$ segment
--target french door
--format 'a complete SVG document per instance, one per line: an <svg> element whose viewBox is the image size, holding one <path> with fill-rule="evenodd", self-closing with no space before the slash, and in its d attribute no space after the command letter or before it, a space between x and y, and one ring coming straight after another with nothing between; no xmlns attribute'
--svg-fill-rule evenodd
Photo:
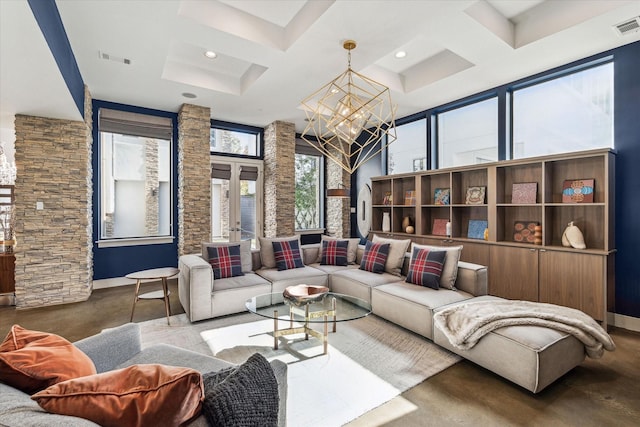
<svg viewBox="0 0 640 427"><path fill-rule="evenodd" d="M253 248L257 246L257 237L262 233L263 179L263 168L262 161L245 159L233 159L217 156L211 156L211 188L212 212L211 219L212 241L224 241L235 242L243 240L251 240Z"/></svg>

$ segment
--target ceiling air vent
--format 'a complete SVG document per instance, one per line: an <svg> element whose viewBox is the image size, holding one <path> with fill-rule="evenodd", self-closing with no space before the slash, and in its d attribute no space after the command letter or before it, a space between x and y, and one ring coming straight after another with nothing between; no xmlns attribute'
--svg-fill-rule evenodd
<svg viewBox="0 0 640 427"><path fill-rule="evenodd" d="M640 30L640 17L635 17L625 21L614 26L614 28L619 35L625 35L637 32Z"/></svg>
<svg viewBox="0 0 640 427"><path fill-rule="evenodd" d="M131 64L131 60L126 58L120 57L106 53L102 52L98 52L99 54L99 58L105 60L117 62L129 65Z"/></svg>

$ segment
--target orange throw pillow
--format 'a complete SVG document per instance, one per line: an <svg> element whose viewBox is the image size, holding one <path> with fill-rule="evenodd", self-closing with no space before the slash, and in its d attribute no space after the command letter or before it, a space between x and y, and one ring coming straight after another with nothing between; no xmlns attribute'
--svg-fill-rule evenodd
<svg viewBox="0 0 640 427"><path fill-rule="evenodd" d="M89 357L67 340L55 334L24 329L18 325L13 325L5 339L0 345L0 381L29 394L39 391L59 382L96 373L95 365Z"/></svg>
<svg viewBox="0 0 640 427"><path fill-rule="evenodd" d="M140 364L121 369L66 381L56 384L32 396L39 405L48 412L85 418L102 426L179 426L200 415L204 392L202 376L198 371L189 368L168 366L156 364Z"/></svg>

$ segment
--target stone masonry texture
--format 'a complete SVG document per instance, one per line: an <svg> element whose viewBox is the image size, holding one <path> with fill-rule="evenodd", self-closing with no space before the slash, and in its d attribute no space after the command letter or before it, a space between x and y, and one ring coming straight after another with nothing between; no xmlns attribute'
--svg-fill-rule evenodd
<svg viewBox="0 0 640 427"><path fill-rule="evenodd" d="M264 236L269 238L274 237L280 237L293 235L295 231L295 131L294 124L281 121L276 121L266 127L264 133L265 145L264 152Z"/></svg>
<svg viewBox="0 0 640 427"><path fill-rule="evenodd" d="M211 239L211 190L210 141L210 108L203 107L187 104L183 104L178 114L178 230L179 234L178 247L178 255L200 252L201 243Z"/></svg>
<svg viewBox="0 0 640 427"><path fill-rule="evenodd" d="M326 205L327 212L326 221L326 228L328 233L339 238L346 238L350 237L350 199L340 198L326 198ZM326 187L332 189L345 187L349 188L350 177L348 173L337 163L328 157L325 164L326 169L327 183Z"/></svg>
<svg viewBox="0 0 640 427"><path fill-rule="evenodd" d="M16 183L16 272L16 308L26 308L69 303L86 300L90 296L92 288L92 226L91 183L92 179L91 156L91 112L89 99L86 116L89 122L61 120L21 115L15 117L17 178ZM36 210L36 202L43 202L44 209Z"/></svg>

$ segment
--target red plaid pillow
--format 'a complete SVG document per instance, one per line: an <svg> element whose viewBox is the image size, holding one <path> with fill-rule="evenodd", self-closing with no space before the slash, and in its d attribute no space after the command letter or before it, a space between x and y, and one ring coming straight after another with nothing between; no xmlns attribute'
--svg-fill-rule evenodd
<svg viewBox="0 0 640 427"><path fill-rule="evenodd" d="M385 265L389 251L390 245L389 243L372 243L371 241L367 241L365 247L364 254L361 262L360 269L371 272L377 273L381 273L384 271Z"/></svg>
<svg viewBox="0 0 640 427"><path fill-rule="evenodd" d="M207 247L209 258L209 262L212 267L214 275L214 279L221 279L230 277L243 276L241 259L240 254L240 245L235 245L231 246L225 246Z"/></svg>
<svg viewBox="0 0 640 427"><path fill-rule="evenodd" d="M435 289L439 289L439 283L443 268L446 252L414 248L406 280L406 282L415 284Z"/></svg>
<svg viewBox="0 0 640 427"><path fill-rule="evenodd" d="M347 258L347 254L348 240L324 240L322 243L322 255L320 265L327 265L346 266L348 265Z"/></svg>
<svg viewBox="0 0 640 427"><path fill-rule="evenodd" d="M304 267L304 264L301 258L299 245L297 240L292 240L288 241L276 241L272 242L277 270L285 270Z"/></svg>

